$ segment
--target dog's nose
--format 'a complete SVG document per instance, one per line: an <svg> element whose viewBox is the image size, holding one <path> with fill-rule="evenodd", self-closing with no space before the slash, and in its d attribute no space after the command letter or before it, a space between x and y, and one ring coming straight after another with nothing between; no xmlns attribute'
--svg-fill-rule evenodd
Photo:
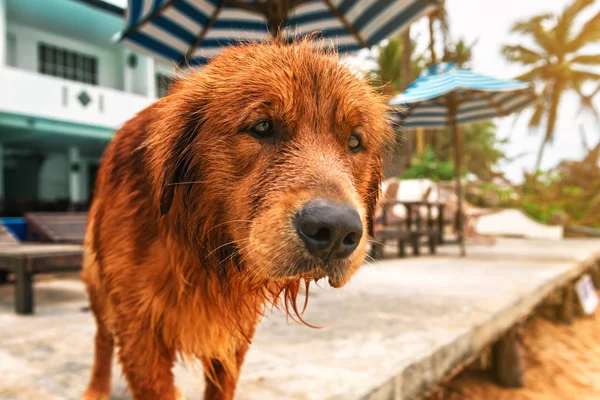
<svg viewBox="0 0 600 400"><path fill-rule="evenodd" d="M295 221L298 234L302 239L307 249L313 256L323 259L342 259L348 257L356 248L362 236L363 228L359 214L352 206L324 200L311 202L297 213Z"/></svg>

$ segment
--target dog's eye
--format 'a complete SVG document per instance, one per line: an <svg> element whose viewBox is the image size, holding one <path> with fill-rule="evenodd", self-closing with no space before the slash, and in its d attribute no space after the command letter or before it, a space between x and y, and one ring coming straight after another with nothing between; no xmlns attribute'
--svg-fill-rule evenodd
<svg viewBox="0 0 600 400"><path fill-rule="evenodd" d="M268 120L265 120L260 122L253 126L250 130L254 135L260 138L266 138L272 136L273 132L273 126L272 122Z"/></svg>
<svg viewBox="0 0 600 400"><path fill-rule="evenodd" d="M359 150L361 147L361 141L359 137L355 135L353 135L349 137L348 142L348 146L350 150L355 151Z"/></svg>

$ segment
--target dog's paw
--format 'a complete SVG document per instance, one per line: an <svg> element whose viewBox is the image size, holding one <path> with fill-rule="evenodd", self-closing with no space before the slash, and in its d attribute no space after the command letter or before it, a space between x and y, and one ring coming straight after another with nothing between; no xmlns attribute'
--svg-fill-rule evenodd
<svg viewBox="0 0 600 400"><path fill-rule="evenodd" d="M87 389L86 391L81 398L81 400L109 400L110 398L110 394L93 389Z"/></svg>

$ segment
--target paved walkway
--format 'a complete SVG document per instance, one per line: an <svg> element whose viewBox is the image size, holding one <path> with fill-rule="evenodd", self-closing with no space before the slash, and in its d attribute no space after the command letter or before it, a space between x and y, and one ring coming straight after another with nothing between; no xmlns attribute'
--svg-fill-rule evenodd
<svg viewBox="0 0 600 400"><path fill-rule="evenodd" d="M495 247L470 247L468 259L456 258L456 247L445 247L439 256L388 260L363 267L348 286L340 290L325 288L313 290L306 315L307 322L327 327L317 330L287 322L279 311L262 322L248 356L242 375L237 398L257 400L304 399L414 399L433 386L450 370L472 355L525 315L553 289L579 274L596 258L600 258L600 241L577 240L557 242L513 240L500 240ZM33 316L18 316L12 313L12 286L0 286L0 400L17 399L78 399L85 387L91 367L94 325L91 313L82 310L86 303L82 285L75 279L52 280L36 283L37 314ZM177 383L190 399L201 398L201 373L179 366L176 370ZM113 376L114 388L113 399L129 399L120 370L116 368Z"/></svg>

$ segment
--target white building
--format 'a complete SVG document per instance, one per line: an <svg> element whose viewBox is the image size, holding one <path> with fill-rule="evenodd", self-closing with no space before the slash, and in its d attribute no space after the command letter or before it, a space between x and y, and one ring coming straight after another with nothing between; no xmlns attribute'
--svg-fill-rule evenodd
<svg viewBox="0 0 600 400"><path fill-rule="evenodd" d="M112 41L113 35L121 29L123 22L122 10L101 0L0 0L0 196L5 202L5 214L14 215L22 211L44 207L57 208L73 206L84 207L90 199L96 172L102 152L118 127L156 99L157 94L164 91L174 70L173 66L156 63L152 58L135 53Z"/></svg>

